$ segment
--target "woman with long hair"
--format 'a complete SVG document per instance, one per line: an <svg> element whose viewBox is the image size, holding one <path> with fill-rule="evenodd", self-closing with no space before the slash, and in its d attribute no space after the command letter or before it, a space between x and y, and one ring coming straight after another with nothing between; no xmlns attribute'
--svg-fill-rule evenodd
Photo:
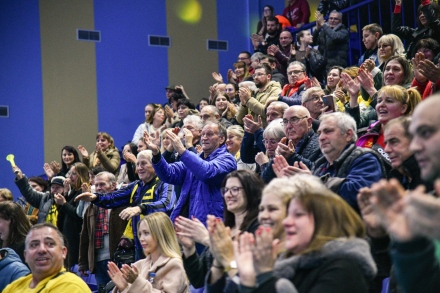
<svg viewBox="0 0 440 293"><path fill-rule="evenodd" d="M81 145L78 146L78 150L79 150L83 158L82 159L83 163L89 168L95 167L101 164L105 169L105 170L116 175L117 175L119 169L120 161L120 157L118 149L115 147L114 140L108 133L104 132L99 132L96 137L96 147L94 152L90 156L87 150Z"/></svg>
<svg viewBox="0 0 440 293"><path fill-rule="evenodd" d="M21 206L14 202L10 201L6 201L4 202L0 202L0 238L2 242L1 248L5 248L8 247L14 250L20 257L23 263L25 262L24 254L25 246L25 239L28 232L31 227L31 224L25 214Z"/></svg>
<svg viewBox="0 0 440 293"><path fill-rule="evenodd" d="M54 194L54 198L58 209L58 214L57 225L60 230L65 236L69 245L69 254L68 263L70 267L78 263L79 253L79 244L80 240L78 235L81 233L83 221L82 216L87 206L82 205L82 210L77 211L80 202L75 202L76 197L83 192L83 188L88 190L90 183L89 170L85 164L81 163L75 163L71 168L67 178L64 182L64 190L63 194Z"/></svg>
<svg viewBox="0 0 440 293"><path fill-rule="evenodd" d="M132 143L128 143L124 145L122 153L124 159L126 163L121 165L119 173L117 180L118 184L120 184L124 186L136 180L138 180L137 174L135 174L135 171L136 157L138 153L137 148L138 148L136 144Z"/></svg>
<svg viewBox="0 0 440 293"><path fill-rule="evenodd" d="M64 146L61 151L61 166L57 161L53 161L50 163L45 163L43 167L47 176L49 181L55 176L60 176L65 177L69 171L72 165L77 162L81 162L79 155L77 151L74 147L70 146Z"/></svg>
<svg viewBox="0 0 440 293"><path fill-rule="evenodd" d="M213 103L215 106L219 111L221 115L221 117L225 119L233 124L237 124L235 117L237 113L237 109L236 107L231 101L230 97L226 94L220 92L216 94L215 94L213 99Z"/></svg>
<svg viewBox="0 0 440 293"><path fill-rule="evenodd" d="M143 293L156 291L174 293L188 292L188 283L183 266L181 254L176 235L170 218L164 212L156 212L146 216L138 223L138 236L146 258L138 261L130 266L125 264L119 269L114 262L109 262L108 267L108 272L112 280L116 286L113 292L130 292Z"/></svg>
<svg viewBox="0 0 440 293"><path fill-rule="evenodd" d="M226 226L230 233L228 236L229 241L239 233L245 231L254 233L258 226L258 210L264 183L255 172L247 170L237 170L228 174L223 181L221 190L224 198L224 225L220 218L216 219L220 225ZM211 265L222 266L217 261L213 261L216 251L213 244L209 245L208 232L201 222L207 219L186 219L182 217L177 217L175 223L178 239L183 249L183 258L186 272L191 284L197 289L203 286L205 277ZM199 257L196 251L195 241L204 245L208 246ZM223 258L217 255L219 258L226 259L231 257L231 253ZM208 222L210 218L216 218L213 216L208 216Z"/></svg>
<svg viewBox="0 0 440 293"><path fill-rule="evenodd" d="M280 292L280 287L289 292L368 292L368 284L376 274L376 267L370 252L370 248L365 238L365 229L362 221L359 216L341 197L327 189L317 186L314 180L312 184L302 180L300 185L294 177L277 179L280 186L296 186L288 207L287 217L283 221L285 236L285 253L277 259L278 240L274 241L273 232L269 229L262 229L254 236L248 233L241 235L239 241L234 242L235 259L240 279L240 285L255 289L251 292Z"/></svg>
<svg viewBox="0 0 440 293"><path fill-rule="evenodd" d="M161 127L165 124L166 119L165 112L164 108L159 104L150 103L146 105L145 110L145 122L141 123L136 130L134 134L131 142L137 144L138 142L143 136L144 131L147 131L149 133L155 133L156 131L160 131Z"/></svg>

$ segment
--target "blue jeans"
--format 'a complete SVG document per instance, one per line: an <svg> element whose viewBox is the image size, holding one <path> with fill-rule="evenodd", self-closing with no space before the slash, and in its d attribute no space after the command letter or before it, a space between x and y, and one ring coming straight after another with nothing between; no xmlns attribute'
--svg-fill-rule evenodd
<svg viewBox="0 0 440 293"><path fill-rule="evenodd" d="M108 274L107 272L108 268L107 265L110 260L104 260L102 261L96 262L95 267L95 277L98 288L102 285L105 286L111 279Z"/></svg>

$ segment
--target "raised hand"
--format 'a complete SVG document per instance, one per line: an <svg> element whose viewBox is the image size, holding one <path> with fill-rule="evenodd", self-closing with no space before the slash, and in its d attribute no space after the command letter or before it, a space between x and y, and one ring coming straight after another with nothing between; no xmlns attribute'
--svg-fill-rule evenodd
<svg viewBox="0 0 440 293"><path fill-rule="evenodd" d="M261 166L264 164L269 163L269 158L262 152L258 152L256 156L255 155L255 160L258 165Z"/></svg>
<svg viewBox="0 0 440 293"><path fill-rule="evenodd" d="M89 192L91 192L91 188L89 184L87 183L82 183L81 187L82 193Z"/></svg>
<svg viewBox="0 0 440 293"><path fill-rule="evenodd" d="M197 218L193 217L190 219L184 217L178 216L175 221L175 227L180 231L176 233L178 236L182 236L190 238L192 240L205 246L209 246L209 233L207 229Z"/></svg>
<svg viewBox="0 0 440 293"><path fill-rule="evenodd" d="M439 66L437 66L431 61L427 59L426 59L422 61L421 60L418 67L419 73L423 75L429 80L433 83L436 83L440 77L440 70Z"/></svg>
<svg viewBox="0 0 440 293"><path fill-rule="evenodd" d="M88 158L89 155L87 150L81 145L80 146L79 144L78 149L80 152L83 158Z"/></svg>
<svg viewBox="0 0 440 293"><path fill-rule="evenodd" d="M136 163L136 156L133 154L129 152L124 152L123 157L126 162Z"/></svg>
<svg viewBox="0 0 440 293"><path fill-rule="evenodd" d="M56 161L52 161L50 164L51 169L53 170L54 174L58 174L59 173L61 169L60 164Z"/></svg>
<svg viewBox="0 0 440 293"><path fill-rule="evenodd" d="M158 145L153 142L154 136L152 139L146 130L145 132L144 130L144 134L143 138L144 142L147 146L147 149L150 149L152 151L153 155L157 155L159 152L160 151Z"/></svg>
<svg viewBox="0 0 440 293"><path fill-rule="evenodd" d="M18 168L18 166L13 166L12 169L18 180L22 178L23 177L23 173L22 173L21 169Z"/></svg>
<svg viewBox="0 0 440 293"><path fill-rule="evenodd" d="M175 150L180 154L184 154L183 153L186 149L182 143L179 137L171 130L166 130L163 134L163 136L169 138L174 149Z"/></svg>
<svg viewBox="0 0 440 293"><path fill-rule="evenodd" d="M382 180L372 185L371 189L373 194L370 199L373 206L374 211L380 220L383 227L385 227L389 234L396 239L400 241L408 241L414 237L409 229L408 220L404 214L403 211L405 207L405 203L404 199L405 191L398 181L395 179L391 179L390 181Z"/></svg>
<svg viewBox="0 0 440 293"><path fill-rule="evenodd" d="M213 79L217 82L219 83L223 83L223 79L221 74L216 72L213 72L212 75Z"/></svg>
<svg viewBox="0 0 440 293"><path fill-rule="evenodd" d="M251 97L251 92L248 88L244 87L240 87L239 90L239 97L242 105L245 106L247 102Z"/></svg>
<svg viewBox="0 0 440 293"><path fill-rule="evenodd" d="M273 162L272 167L274 172L278 178L281 178L285 176L284 171L284 169L288 167L289 165L286 159L282 156L278 155L273 159Z"/></svg>
<svg viewBox="0 0 440 293"><path fill-rule="evenodd" d="M420 83L426 83L428 80L428 78L419 71L419 65L421 61L425 60L425 57L423 53L416 53L414 57L411 59L413 66L414 76L416 80Z"/></svg>
<svg viewBox="0 0 440 293"><path fill-rule="evenodd" d="M54 199L56 204L61 206L65 204L66 203L66 199L65 198L62 194L58 193L56 194L54 194Z"/></svg>
<svg viewBox="0 0 440 293"><path fill-rule="evenodd" d="M275 151L276 154L279 155L283 156L286 159L290 158L295 152L295 148L292 141L290 139L287 145L284 143L287 141L287 137L286 139L283 138L278 144L277 148Z"/></svg>
<svg viewBox="0 0 440 293"><path fill-rule="evenodd" d="M186 148L190 148L193 147L193 139L194 139L193 135L191 131L185 128L182 129L183 133L183 137L185 141L185 144Z"/></svg>
<svg viewBox="0 0 440 293"><path fill-rule="evenodd" d="M295 56L296 55L296 51L295 46L294 44L291 44L291 48L290 52L291 56Z"/></svg>
<svg viewBox="0 0 440 293"><path fill-rule="evenodd" d="M357 198L357 202L361 212L362 217L366 225L367 230L369 235L375 238L385 237L386 233L377 214L373 211L373 206L370 200L373 195L372 191L369 187L365 187L360 189Z"/></svg>
<svg viewBox="0 0 440 293"><path fill-rule="evenodd" d="M253 261L256 274L259 274L267 272L272 271L275 262L277 258L278 253L278 249L279 239L273 239L273 230L269 227L264 227L260 226L256 231L255 242L255 248L253 251Z"/></svg>
<svg viewBox="0 0 440 293"><path fill-rule="evenodd" d="M55 175L52 169L48 163L45 163L43 166L43 168L49 180L51 180Z"/></svg>
<svg viewBox="0 0 440 293"><path fill-rule="evenodd" d="M169 122L170 122L173 117L174 117L174 113L172 109L168 106L170 105L165 105L164 109L165 111L165 115Z"/></svg>
<svg viewBox="0 0 440 293"><path fill-rule="evenodd" d="M254 269L253 252L255 248L254 242L255 243L254 237L251 233L245 232L233 242L234 256L237 263L238 272L240 276L240 283L246 286L250 287L254 287L256 284L256 274Z"/></svg>
<svg viewBox="0 0 440 293"><path fill-rule="evenodd" d="M124 291L128 286L128 283L124 277L122 272L120 270L116 265L115 263L110 261L108 264L108 273L113 282L120 292Z"/></svg>
<svg viewBox="0 0 440 293"><path fill-rule="evenodd" d="M229 227L225 227L223 222L220 218L216 218L212 215L208 215L207 220L208 227L210 240L210 249L215 259L224 267L229 266L231 261L234 260L232 240L231 233Z"/></svg>
<svg viewBox="0 0 440 293"><path fill-rule="evenodd" d="M252 115L248 114L243 119L245 133L246 132L253 134L257 131L257 130L262 128L262 123L260 114L258 117L258 122L255 122L253 119Z"/></svg>
<svg viewBox="0 0 440 293"><path fill-rule="evenodd" d="M139 274L139 273L136 267L134 266L130 266L126 264L123 264L121 270L122 273L124 278L128 283L132 284L137 278Z"/></svg>

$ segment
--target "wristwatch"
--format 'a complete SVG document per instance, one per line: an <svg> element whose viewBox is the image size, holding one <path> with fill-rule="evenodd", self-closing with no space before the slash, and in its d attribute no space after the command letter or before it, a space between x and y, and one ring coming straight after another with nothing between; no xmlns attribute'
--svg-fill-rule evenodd
<svg viewBox="0 0 440 293"><path fill-rule="evenodd" d="M229 265L230 266L225 267L224 272L228 272L233 269L237 269L237 267L238 269L237 264L235 260L232 260Z"/></svg>

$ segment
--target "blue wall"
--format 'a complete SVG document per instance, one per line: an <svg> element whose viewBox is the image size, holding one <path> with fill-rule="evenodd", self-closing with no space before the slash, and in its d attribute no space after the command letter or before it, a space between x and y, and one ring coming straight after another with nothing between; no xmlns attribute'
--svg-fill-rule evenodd
<svg viewBox="0 0 440 293"><path fill-rule="evenodd" d="M0 2L0 105L9 105L10 113L10 118L0 118L0 187L5 187L11 189L16 197L20 195L13 182L14 178L10 165L5 159L7 154L12 153L16 156L16 163L27 175L42 174L44 161L42 88L39 11L38 1L23 1L9 0Z"/></svg>
<svg viewBox="0 0 440 293"><path fill-rule="evenodd" d="M107 0L95 1L95 29L101 31L102 41L96 44L96 59L98 98L98 131L107 131L112 134L119 149L131 138L137 127L144 119L144 108L147 103L164 103L166 98L164 89L168 83L168 48L148 46L148 35L167 35L166 24L166 12L165 1L153 1L137 0L131 1L129 6L126 1Z"/></svg>

